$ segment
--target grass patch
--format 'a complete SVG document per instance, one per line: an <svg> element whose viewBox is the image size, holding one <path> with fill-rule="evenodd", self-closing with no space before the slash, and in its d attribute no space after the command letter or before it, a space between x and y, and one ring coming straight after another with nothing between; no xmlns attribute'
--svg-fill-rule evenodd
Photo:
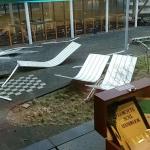
<svg viewBox="0 0 150 150"><path fill-rule="evenodd" d="M48 124L55 125L72 125L81 123L92 119L93 117L93 102L89 103L84 103L84 94L71 86L68 87L52 93L39 98L34 100L31 102L29 102L30 107L26 109L21 106L22 105L18 106L9 112L7 119L12 123L16 125L18 125L16 124L28 126L39 125L44 125Z"/></svg>
<svg viewBox="0 0 150 150"><path fill-rule="evenodd" d="M16 125L29 126L40 125L48 125L46 124L55 125L75 125L92 119L94 115L93 114L94 109L93 108L93 102L86 103L85 104L83 100L85 97L84 93L75 88L70 85L70 86L52 93L46 95L42 97L36 99L31 102L29 102L30 107L26 109L21 106L22 105L18 106L9 112L7 118L11 124ZM150 75L147 71L147 67L145 63L144 57L139 57L137 63L134 73L133 78L133 80L137 80L144 77L150 77ZM143 109L146 111L150 105L150 103L146 104L142 104ZM143 106L147 106L146 108Z"/></svg>
<svg viewBox="0 0 150 150"><path fill-rule="evenodd" d="M150 114L150 98L145 98L147 99L141 99L139 100L139 104L143 112L147 114Z"/></svg>
<svg viewBox="0 0 150 150"><path fill-rule="evenodd" d="M150 77L150 72L148 72L148 64L147 64L145 59L147 59L143 56L139 57L138 57L136 66L134 71L133 80L137 80L144 77ZM148 60L150 64L150 57Z"/></svg>

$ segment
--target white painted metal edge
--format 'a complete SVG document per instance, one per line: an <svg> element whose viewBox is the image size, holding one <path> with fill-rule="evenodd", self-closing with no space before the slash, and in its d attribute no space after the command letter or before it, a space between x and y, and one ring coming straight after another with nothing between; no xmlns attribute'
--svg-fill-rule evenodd
<svg viewBox="0 0 150 150"><path fill-rule="evenodd" d="M55 43L53 44L62 43L71 42L76 40L80 38L78 37L75 38L70 40L63 41L59 41L49 42L45 42L41 44L51 44Z"/></svg>

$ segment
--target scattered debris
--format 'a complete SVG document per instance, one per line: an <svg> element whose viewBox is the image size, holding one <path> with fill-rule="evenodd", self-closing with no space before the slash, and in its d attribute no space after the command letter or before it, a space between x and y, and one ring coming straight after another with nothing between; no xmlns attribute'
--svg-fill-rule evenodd
<svg viewBox="0 0 150 150"><path fill-rule="evenodd" d="M12 101L12 99L8 97L2 96L0 96L0 99L3 99L8 101Z"/></svg>
<svg viewBox="0 0 150 150"><path fill-rule="evenodd" d="M25 103L21 105L22 107L27 109L28 108L31 106L29 103Z"/></svg>
<svg viewBox="0 0 150 150"><path fill-rule="evenodd" d="M44 44L48 44L61 43L65 43L74 41L80 38L78 37L75 38L70 40L64 41L59 41L47 42L41 43Z"/></svg>
<svg viewBox="0 0 150 150"><path fill-rule="evenodd" d="M39 98L35 99L29 103L25 103L24 107L29 107L26 109L21 106L23 105L19 105L9 111L7 118L7 120L13 125L20 126L24 126L45 125L68 125L79 124L86 121L91 120L93 116L93 102L85 103L83 101L85 95L80 91L79 91L70 86L52 93L46 95Z"/></svg>

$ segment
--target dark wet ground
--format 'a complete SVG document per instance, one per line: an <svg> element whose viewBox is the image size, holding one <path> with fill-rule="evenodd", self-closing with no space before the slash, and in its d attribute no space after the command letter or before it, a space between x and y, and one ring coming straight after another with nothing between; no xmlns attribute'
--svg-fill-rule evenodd
<svg viewBox="0 0 150 150"><path fill-rule="evenodd" d="M75 126L67 125L69 126L46 125L47 126L42 126L24 127L19 127L9 126L8 128L1 130L0 131L0 150L17 150L31 144L42 140L59 133L69 128L74 127Z"/></svg>
<svg viewBox="0 0 150 150"><path fill-rule="evenodd" d="M78 50L68 59L62 65L52 68L40 69L36 70L28 69L19 69L15 75L16 79L18 76L27 75L31 73L41 77L45 80L49 81L49 85L48 85L47 89L43 89L43 92L39 93L38 91L39 96L53 91L57 89L65 86L69 84L71 80L61 80L53 76L54 73L59 73L70 76L74 76L80 69L72 69L71 66L82 65L89 53L93 53L108 54L124 50L124 31L116 31L118 32L102 33L86 35L79 38L76 42L81 43L82 47ZM13 102L7 102L0 99L0 150L16 150L30 144L58 133L73 126L52 126L17 127L11 126L5 119L6 116L9 109L17 104L25 101L32 100L32 98L37 96L35 91L35 93L31 93L31 97L23 95L13 100ZM35 48L30 50L40 51L38 53L17 55L10 58L12 59L1 59L0 62L1 67L0 68L0 73L2 81L4 80L3 75L10 73L16 64L16 60L20 59L23 60L32 60L45 61L51 59L59 53L64 47L68 45L68 43L60 43L58 44L50 44L44 45L40 48ZM136 29L133 28L129 30L129 37L148 36L150 35L150 27L139 27ZM132 54L137 56L145 54L142 48L136 45L130 45L129 50L124 52L126 54ZM28 50L27 48L23 51Z"/></svg>

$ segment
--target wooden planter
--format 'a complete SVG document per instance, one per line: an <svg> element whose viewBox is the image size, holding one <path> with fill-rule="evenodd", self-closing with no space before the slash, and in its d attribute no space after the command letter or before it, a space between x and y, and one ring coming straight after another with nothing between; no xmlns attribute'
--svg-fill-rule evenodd
<svg viewBox="0 0 150 150"><path fill-rule="evenodd" d="M94 118L95 128L97 132L103 136L106 140L106 149L109 150L119 150L121 149L119 145L120 144L116 144L117 142L109 140L108 139L107 129L108 111L108 106L115 102L119 102L134 96L137 97L150 97L150 78L143 78L143 79L136 81L133 82L127 86L122 86L120 92L119 90L114 88L114 89L109 90L98 93L95 94L94 99ZM132 86L130 85L134 86L134 89L127 89ZM146 125L147 127L149 126L147 125Z"/></svg>

